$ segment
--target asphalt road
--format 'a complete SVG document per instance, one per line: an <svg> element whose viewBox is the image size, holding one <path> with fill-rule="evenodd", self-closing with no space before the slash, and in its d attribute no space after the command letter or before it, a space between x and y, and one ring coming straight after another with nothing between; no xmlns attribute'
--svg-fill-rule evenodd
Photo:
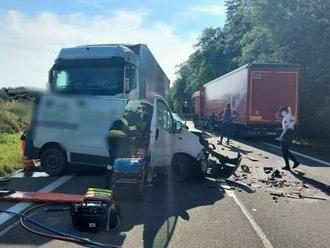
<svg viewBox="0 0 330 248"><path fill-rule="evenodd" d="M140 201L128 201L120 202L122 216L120 229L116 230L94 234L75 231L72 227L69 212L60 212L46 213L43 208L33 213L33 217L57 229L87 237L96 241L127 247L268 247L330 247L330 187L330 167L314 160L297 156L304 164L292 173L287 172L275 181L283 182L276 186L266 180L270 176L263 171L263 166L278 168L284 165L279 151L276 147L262 143L264 141L234 141L228 146L217 146L218 150L230 156L234 156L237 151L241 152L244 156L242 164L248 166L250 173L246 173L239 169L236 177L232 177L229 182L211 181L207 180L202 182L190 183L177 183L165 176L158 178L154 185L146 188L144 194L144 198ZM17 190L32 191L42 190L47 191L83 194L87 187L104 187L104 170L91 168L71 168L68 175L61 177L50 177L41 172L17 173L12 176L9 183L0 186ZM14 217L4 222L6 215L0 213L0 247L29 247L33 246L56 247L75 247L75 244L44 238L25 232ZM0 209L24 209L26 205L19 203L0 202ZM303 154L307 154L326 161L328 154L316 154L312 151L303 150ZM328 200L302 199L296 197L299 192L305 196L316 196ZM297 199L283 197L274 198L269 194L275 192L288 195ZM211 138L211 142L216 142L215 138Z"/></svg>

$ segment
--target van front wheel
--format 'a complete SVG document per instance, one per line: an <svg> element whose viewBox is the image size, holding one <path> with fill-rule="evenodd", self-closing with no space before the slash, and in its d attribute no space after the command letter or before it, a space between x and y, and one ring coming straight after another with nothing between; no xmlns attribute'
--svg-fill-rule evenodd
<svg viewBox="0 0 330 248"><path fill-rule="evenodd" d="M59 148L61 147L55 146L50 146L43 151L40 158L41 163L41 167L43 171L52 176L56 175L60 175L63 174L66 168L67 164L66 155L62 149Z"/></svg>
<svg viewBox="0 0 330 248"><path fill-rule="evenodd" d="M177 181L181 182L186 181L188 181L192 178L193 174L193 162L190 157L187 156L183 154L178 154L176 155L175 155L172 161L171 172L172 170L172 175L175 179Z"/></svg>

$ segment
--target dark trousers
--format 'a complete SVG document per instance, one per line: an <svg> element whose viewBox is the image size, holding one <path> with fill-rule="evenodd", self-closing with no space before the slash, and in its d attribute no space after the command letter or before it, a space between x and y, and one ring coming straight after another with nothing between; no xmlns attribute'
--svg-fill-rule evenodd
<svg viewBox="0 0 330 248"><path fill-rule="evenodd" d="M220 142L222 142L224 137L227 137L228 142L229 141L231 137L233 128L233 123L222 123L221 133L221 137Z"/></svg>
<svg viewBox="0 0 330 248"><path fill-rule="evenodd" d="M297 160L295 157L289 150L292 144L292 143L294 136L294 131L290 129L289 129L285 135L284 136L282 141L281 142L281 148L284 160L285 160L286 167L289 167L289 159L291 159L295 164L299 162Z"/></svg>
<svg viewBox="0 0 330 248"><path fill-rule="evenodd" d="M118 157L119 148L121 147L122 139L118 138L114 138L108 137L106 141L107 141L108 150L109 156L109 165L108 164L107 167L105 174L105 186L103 186L107 189L111 189L112 187L113 168L115 159ZM108 167L110 164L111 167Z"/></svg>

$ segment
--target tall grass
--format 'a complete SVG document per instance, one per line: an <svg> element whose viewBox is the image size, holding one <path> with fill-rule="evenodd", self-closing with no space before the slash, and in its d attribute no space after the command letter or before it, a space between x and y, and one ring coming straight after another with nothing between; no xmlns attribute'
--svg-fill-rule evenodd
<svg viewBox="0 0 330 248"><path fill-rule="evenodd" d="M19 139L21 134L19 133L14 134L0 133L0 176L6 175L7 174L22 167L22 153L20 147L20 143Z"/></svg>
<svg viewBox="0 0 330 248"><path fill-rule="evenodd" d="M22 132L27 126L31 118L32 108L32 103L27 101L11 101L9 102L0 102L0 176L7 174L21 167L22 157L22 153L20 147L20 137Z"/></svg>

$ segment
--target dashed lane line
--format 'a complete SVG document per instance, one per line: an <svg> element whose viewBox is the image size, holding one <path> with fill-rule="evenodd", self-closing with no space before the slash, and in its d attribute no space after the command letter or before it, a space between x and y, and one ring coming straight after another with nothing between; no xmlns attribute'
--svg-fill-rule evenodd
<svg viewBox="0 0 330 248"><path fill-rule="evenodd" d="M46 186L37 192L50 192L54 190L68 181L73 178L73 175L66 175L59 178ZM32 203L30 202L20 202L7 209L9 211L16 212L20 213L21 212L25 209L32 205ZM13 218L13 216L6 213L0 213L0 225L4 224L6 222L12 218Z"/></svg>

